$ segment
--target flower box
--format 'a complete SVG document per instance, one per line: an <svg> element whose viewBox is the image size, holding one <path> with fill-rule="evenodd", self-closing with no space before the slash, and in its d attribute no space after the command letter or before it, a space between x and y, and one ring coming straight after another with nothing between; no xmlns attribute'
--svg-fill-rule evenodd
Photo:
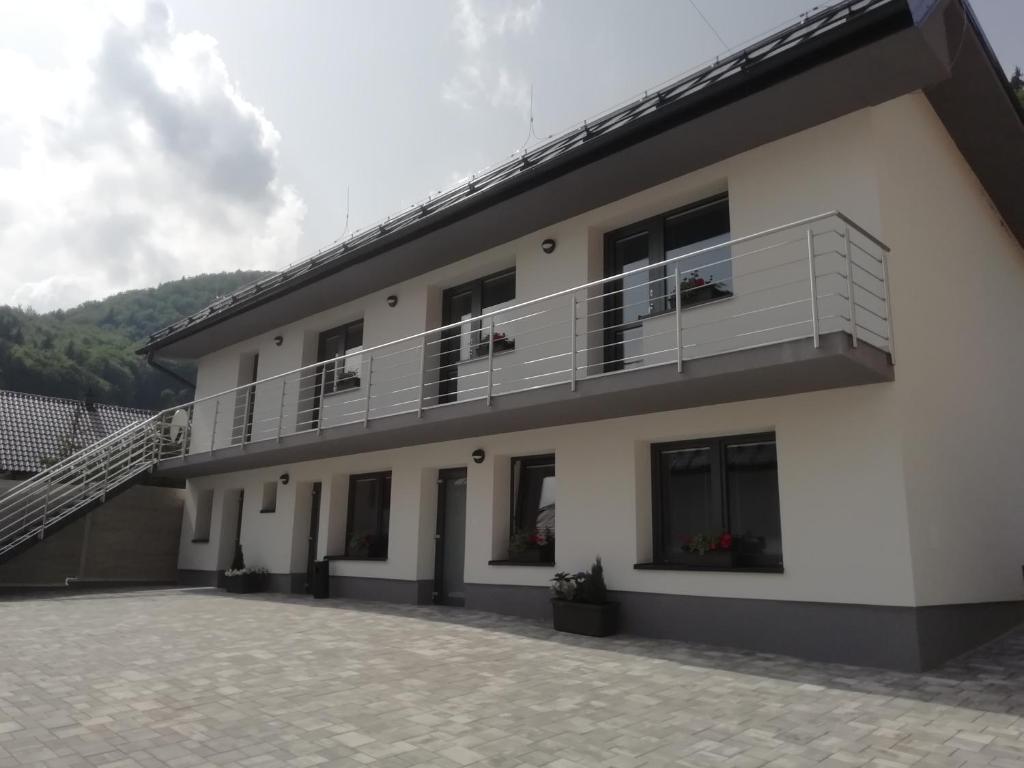
<svg viewBox="0 0 1024 768"><path fill-rule="evenodd" d="M554 629L558 631L596 637L604 637L617 633L618 625L619 603L611 602L599 604L574 601L553 598L551 602L552 606Z"/></svg>
<svg viewBox="0 0 1024 768"><path fill-rule="evenodd" d="M261 592L265 590L266 586L266 574L253 572L244 574L232 575L225 575L224 582L226 590L230 593L240 594Z"/></svg>
<svg viewBox="0 0 1024 768"><path fill-rule="evenodd" d="M731 568L737 566L737 552L730 550L724 550L708 551L703 553L687 551L683 551L672 555L672 561L682 565L714 567L719 568Z"/></svg>

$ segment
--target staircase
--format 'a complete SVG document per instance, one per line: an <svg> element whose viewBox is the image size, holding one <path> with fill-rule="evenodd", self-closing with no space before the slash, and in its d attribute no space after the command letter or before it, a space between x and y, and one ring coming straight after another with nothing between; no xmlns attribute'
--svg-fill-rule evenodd
<svg viewBox="0 0 1024 768"><path fill-rule="evenodd" d="M182 455L184 431L170 416L168 411L144 420L131 424L62 460L14 487L0 498L0 564L77 517L84 514L135 483L150 472L160 458L169 455Z"/></svg>

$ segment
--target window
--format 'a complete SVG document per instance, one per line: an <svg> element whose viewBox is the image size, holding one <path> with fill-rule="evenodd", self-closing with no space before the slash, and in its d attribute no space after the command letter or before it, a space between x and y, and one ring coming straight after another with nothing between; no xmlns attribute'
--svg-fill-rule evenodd
<svg viewBox="0 0 1024 768"><path fill-rule="evenodd" d="M211 525L213 505L213 497L214 493L212 489L198 492L196 499L195 518L192 543L204 543L209 541Z"/></svg>
<svg viewBox="0 0 1024 768"><path fill-rule="evenodd" d="M262 495L260 513L274 513L276 510L278 481L268 481L263 483L262 488Z"/></svg>
<svg viewBox="0 0 1024 768"><path fill-rule="evenodd" d="M324 394L360 387L361 355L357 354L363 348L363 320L358 320L321 333L319 338L318 361L329 361L323 367L323 390Z"/></svg>
<svg viewBox="0 0 1024 768"><path fill-rule="evenodd" d="M509 560L519 562L555 563L556 511L556 479L554 455L513 458L511 464L511 518L509 552Z"/></svg>
<svg viewBox="0 0 1024 768"><path fill-rule="evenodd" d="M775 434L768 433L657 445L652 446L654 558L656 562L697 567L778 569L782 564L781 533Z"/></svg>
<svg viewBox="0 0 1024 768"><path fill-rule="evenodd" d="M365 558L382 559L387 557L390 508L391 480L391 472L372 473L350 477L345 556L352 558Z"/></svg>
<svg viewBox="0 0 1024 768"><path fill-rule="evenodd" d="M720 195L681 209L644 220L607 234L605 238L605 274L609 277L634 270L643 270L605 284L605 357L607 370L615 370L643 364L643 320L650 316L675 309L676 295L674 276L678 268L680 306L686 308L729 297L732 293L732 268L729 248L714 248L729 241L730 231L728 197ZM688 258L685 254L712 249ZM661 263L679 258L667 266Z"/></svg>

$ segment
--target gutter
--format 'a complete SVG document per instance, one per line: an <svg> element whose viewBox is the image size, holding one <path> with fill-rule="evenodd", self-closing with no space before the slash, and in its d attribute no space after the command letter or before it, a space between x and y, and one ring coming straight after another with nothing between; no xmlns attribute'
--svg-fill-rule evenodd
<svg viewBox="0 0 1024 768"><path fill-rule="evenodd" d="M173 370L156 361L153 349L146 354L146 361L149 365L174 379L184 385L188 387L194 392L196 388L195 382L189 380L179 374Z"/></svg>

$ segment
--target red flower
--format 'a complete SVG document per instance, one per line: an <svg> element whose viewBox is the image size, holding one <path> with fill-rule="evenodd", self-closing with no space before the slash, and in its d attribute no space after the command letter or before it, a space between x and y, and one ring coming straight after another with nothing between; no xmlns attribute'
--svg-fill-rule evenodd
<svg viewBox="0 0 1024 768"><path fill-rule="evenodd" d="M712 537L709 542L708 549L710 551L714 551L718 549L719 545L719 539L716 537Z"/></svg>
<svg viewBox="0 0 1024 768"><path fill-rule="evenodd" d="M543 542L542 536L538 533L533 533L528 537L528 541L532 544L541 545Z"/></svg>
<svg viewBox="0 0 1024 768"><path fill-rule="evenodd" d="M695 282L696 287L704 286L706 281L702 278L697 278Z"/></svg>
<svg viewBox="0 0 1024 768"><path fill-rule="evenodd" d="M720 545L723 550L731 550L733 543L733 538L731 534L727 532L722 535L720 541Z"/></svg>

